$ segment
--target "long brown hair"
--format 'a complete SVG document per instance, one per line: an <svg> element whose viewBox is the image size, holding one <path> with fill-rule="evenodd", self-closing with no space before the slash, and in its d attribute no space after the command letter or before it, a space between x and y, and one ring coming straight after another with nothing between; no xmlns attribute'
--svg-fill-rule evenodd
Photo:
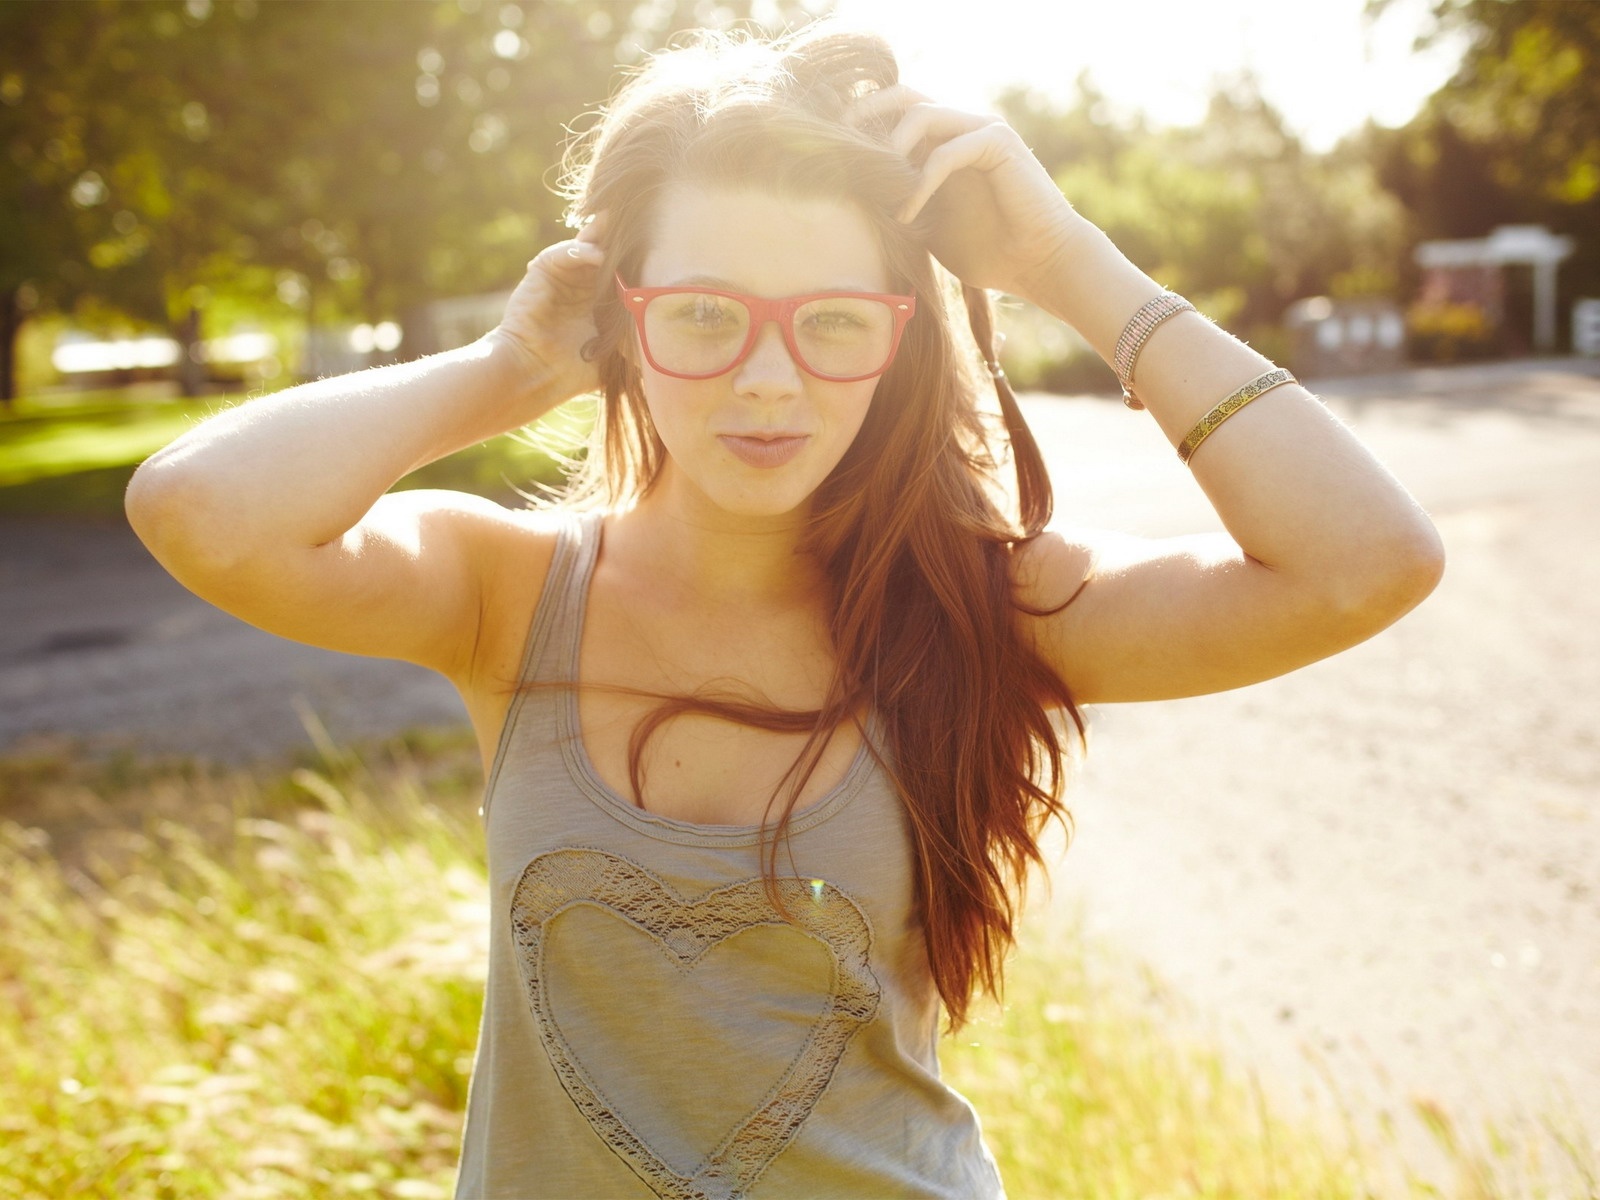
<svg viewBox="0 0 1600 1200"><path fill-rule="evenodd" d="M663 696L630 737L630 781L638 798L645 742L666 721L691 711L809 738L767 809L787 794L776 824L763 823L762 872L777 907L777 851L799 796L835 730L870 702L883 725L888 770L909 818L916 860L916 900L933 977L954 1030L964 1022L975 989L997 996L1029 865L1044 865L1037 838L1050 817L1072 832L1072 816L1061 800L1068 716L1083 749L1085 724L1067 689L1018 629L1019 602L1012 572L1016 550L1041 532L1050 517L1051 490L1039 451L993 360L992 312L985 292L961 287L930 257L924 227L893 218L916 184L917 169L888 146L886 121L852 129L843 119L851 101L897 82L895 58L882 40L820 23L773 42L706 34L658 57L625 84L596 123L568 149L566 188L574 221L605 212L607 252L594 314L599 337L591 344L604 396L588 458L566 494L568 505L625 504L646 495L659 477L667 452L652 425L639 374L627 355L631 322L609 284L615 271L632 280L648 248L657 200L669 183L757 187L783 195L852 201L872 222L896 291L914 291L920 304L854 442L814 496L802 548L823 565L831 588L829 622L837 667L821 708L801 713L729 693ZM1016 473L1015 517L997 477L1007 448ZM999 401L999 424L979 404L993 382ZM963 347L956 314L964 300L973 339Z"/></svg>

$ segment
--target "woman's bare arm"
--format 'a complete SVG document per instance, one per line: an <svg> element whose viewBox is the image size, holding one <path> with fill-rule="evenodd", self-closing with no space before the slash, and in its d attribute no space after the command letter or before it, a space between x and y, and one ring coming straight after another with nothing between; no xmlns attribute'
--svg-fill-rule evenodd
<svg viewBox="0 0 1600 1200"><path fill-rule="evenodd" d="M593 384L593 368L578 353L593 332L590 312L598 248L584 241L557 244L532 261L499 329L470 346L419 360L306 384L229 409L203 422L149 459L136 473L125 498L129 522L157 559L186 587L242 619L287 637L334 649L419 662L458 677L466 668L478 631L482 578L513 515L483 499L445 490L384 494L398 479L417 467L531 421Z"/></svg>
<svg viewBox="0 0 1600 1200"><path fill-rule="evenodd" d="M1346 648L1376 633L1423 600L1444 569L1442 543L1429 518L1394 477L1303 387L1285 384L1263 395L1216 428L1188 462L1228 533L1157 541L1104 534L1046 534L1019 554L1017 576L1028 604L1046 608L1077 592L1077 599L1054 616L1022 619L1046 658L1080 702L1157 699L1223 690L1273 677ZM963 280L1028 298L1076 328L1108 362L1127 320L1162 289L1070 206L1012 128L999 120L940 107L901 87L858 101L860 111L901 114L892 136L901 150L922 164L923 180L902 216L929 210L934 253ZM1136 370L1139 395L1174 447L1222 399L1274 365L1198 314L1185 312L1161 324L1145 346Z"/></svg>
<svg viewBox="0 0 1600 1200"><path fill-rule="evenodd" d="M1092 580L1069 608L1055 617L1029 620L1042 649L1083 702L1157 699L1214 692L1264 680L1336 653L1377 633L1426 598L1441 577L1445 552L1428 516L1389 471L1305 387L1280 385L1239 411L1209 436L1187 462L1228 532L1154 540L1065 531L1049 533L1023 552L1020 577L1031 604L1057 604L1092 567ZM1175 446L1215 403L1274 364L1201 316L1186 311L1158 326L1138 359L1138 396ZM1038 303L1074 326L1109 362L1125 319L1162 290L1092 226L1087 227Z"/></svg>

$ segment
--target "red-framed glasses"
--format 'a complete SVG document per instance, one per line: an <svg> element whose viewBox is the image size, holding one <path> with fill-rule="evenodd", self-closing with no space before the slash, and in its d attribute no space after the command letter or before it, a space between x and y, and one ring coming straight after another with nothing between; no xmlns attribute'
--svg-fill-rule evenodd
<svg viewBox="0 0 1600 1200"><path fill-rule="evenodd" d="M629 288L618 274L615 284L624 304L633 315L646 359L657 372L684 379L706 379L729 372L746 359L767 322L775 320L796 363L813 376L833 382L855 382L882 374L892 362L905 326L915 311L916 296L857 292L825 292L770 299L729 291L690 287Z"/></svg>

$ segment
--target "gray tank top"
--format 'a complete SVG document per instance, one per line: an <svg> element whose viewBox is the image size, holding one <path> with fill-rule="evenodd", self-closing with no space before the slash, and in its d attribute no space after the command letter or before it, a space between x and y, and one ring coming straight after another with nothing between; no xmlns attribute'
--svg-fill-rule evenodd
<svg viewBox="0 0 1600 1200"><path fill-rule="evenodd" d="M906 820L891 785L864 746L836 788L793 815L788 848L779 854L782 895L797 924L785 923L762 893L757 827L686 823L641 810L600 781L579 737L576 694L568 688L519 692L510 707L483 800L491 901L491 950L483 1015L463 1136L456 1197L730 1200L741 1197L944 1197L963 1200L1003 1197L1001 1181L971 1105L940 1081L936 1050L940 1008L913 905L914 859ZM574 679L588 588L602 533L601 513L566 514L554 558L526 640L522 680ZM866 734L881 745L875 719Z"/></svg>

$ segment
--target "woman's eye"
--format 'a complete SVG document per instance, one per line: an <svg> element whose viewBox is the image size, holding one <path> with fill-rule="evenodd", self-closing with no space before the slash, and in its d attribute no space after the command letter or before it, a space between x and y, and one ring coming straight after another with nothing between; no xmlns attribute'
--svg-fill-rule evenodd
<svg viewBox="0 0 1600 1200"><path fill-rule="evenodd" d="M706 328L716 328L730 320L731 316L726 306L714 298L698 297L693 303L691 310L691 317L696 324Z"/></svg>
<svg viewBox="0 0 1600 1200"><path fill-rule="evenodd" d="M816 331L826 333L845 333L855 331L866 327L859 315L852 312L841 310L824 310L807 315L806 324Z"/></svg>

